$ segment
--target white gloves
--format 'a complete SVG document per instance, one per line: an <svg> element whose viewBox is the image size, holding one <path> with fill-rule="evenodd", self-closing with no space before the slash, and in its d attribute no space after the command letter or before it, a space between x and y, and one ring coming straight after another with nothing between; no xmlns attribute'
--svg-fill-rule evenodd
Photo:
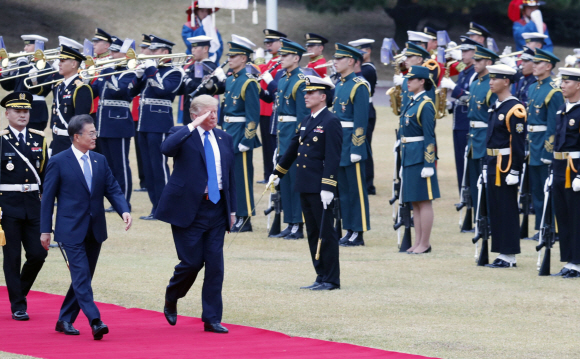
<svg viewBox="0 0 580 359"><path fill-rule="evenodd" d="M541 11L538 9L532 12L530 16L532 22L536 25L537 31L538 32L542 34L544 34L544 30L543 19Z"/></svg>
<svg viewBox="0 0 580 359"><path fill-rule="evenodd" d="M273 184L274 186L278 186L280 181L280 178L277 176L273 174L272 173L269 177L267 187L268 187Z"/></svg>
<svg viewBox="0 0 580 359"><path fill-rule="evenodd" d="M548 165L552 163L552 161L547 159L541 158L541 162Z"/></svg>
<svg viewBox="0 0 580 359"><path fill-rule="evenodd" d="M262 74L262 80L263 80L268 84L270 84L273 80L273 78L271 74L267 71L266 72Z"/></svg>
<svg viewBox="0 0 580 359"><path fill-rule="evenodd" d="M401 86L403 83L404 79L403 75L394 75L393 79L394 85L395 86Z"/></svg>
<svg viewBox="0 0 580 359"><path fill-rule="evenodd" d="M515 175L509 174L506 177L505 182L506 180L507 185L514 185L519 183L519 177Z"/></svg>
<svg viewBox="0 0 580 359"><path fill-rule="evenodd" d="M580 191L580 180L579 178L575 178L572 182L572 187L573 191L577 192Z"/></svg>
<svg viewBox="0 0 580 359"><path fill-rule="evenodd" d="M565 59L565 67L574 67L576 63L577 57L573 55L567 55Z"/></svg>
<svg viewBox="0 0 580 359"><path fill-rule="evenodd" d="M261 48L256 49L255 52L255 58L263 58L265 57L265 53L264 49L260 47Z"/></svg>
<svg viewBox="0 0 580 359"><path fill-rule="evenodd" d="M359 162L362 158L363 157L357 154L350 154L350 159L352 163L354 163Z"/></svg>
<svg viewBox="0 0 580 359"><path fill-rule="evenodd" d="M421 172L421 176L422 178L426 178L430 177L434 175L434 168L430 167L424 167Z"/></svg>
<svg viewBox="0 0 580 359"><path fill-rule="evenodd" d="M213 79L212 81L211 79L205 84L205 88L208 90L211 90L214 85Z"/></svg>
<svg viewBox="0 0 580 359"><path fill-rule="evenodd" d="M514 69L518 68L514 57L502 57L504 58L500 58L500 62Z"/></svg>
<svg viewBox="0 0 580 359"><path fill-rule="evenodd" d="M220 67L219 67L214 70L214 74L220 82L222 82L226 80L226 76L222 68Z"/></svg>
<svg viewBox="0 0 580 359"><path fill-rule="evenodd" d="M329 191L323 190L322 189L320 193L322 204L323 204L323 208L326 209L327 207L331 202L334 198L334 193ZM579 182L580 184L580 179Z"/></svg>
<svg viewBox="0 0 580 359"><path fill-rule="evenodd" d="M487 183L487 169L483 169L482 172L482 176L484 184L485 183Z"/></svg>
<svg viewBox="0 0 580 359"><path fill-rule="evenodd" d="M450 58L457 61L462 61L462 53L461 49L457 48L456 49L446 52L446 58ZM447 46L448 49L457 47L457 45L456 43L452 41Z"/></svg>
<svg viewBox="0 0 580 359"><path fill-rule="evenodd" d="M441 88L452 90L456 87L456 83L452 80L450 78L444 77L441 81Z"/></svg>
<svg viewBox="0 0 580 359"><path fill-rule="evenodd" d="M144 63L145 67L144 65L145 68L152 67L157 67L157 61L153 59L147 59Z"/></svg>
<svg viewBox="0 0 580 359"><path fill-rule="evenodd" d="M38 81L38 77L36 77L37 73L38 73L38 69L34 66L32 66L29 72L29 76L31 76L31 82L35 85L36 85Z"/></svg>
<svg viewBox="0 0 580 359"><path fill-rule="evenodd" d="M548 190L552 183L553 179L553 174L550 174L546 180L544 186L544 192L548 192Z"/></svg>
<svg viewBox="0 0 580 359"><path fill-rule="evenodd" d="M16 63L18 66L22 66L25 65L29 63L29 59L28 61L27 57L20 57L16 59Z"/></svg>
<svg viewBox="0 0 580 359"><path fill-rule="evenodd" d="M59 61L60 63L59 59L56 59L52 64L52 68L57 71L59 70Z"/></svg>
<svg viewBox="0 0 580 359"><path fill-rule="evenodd" d="M505 46L505 47L501 55L505 55L509 54L513 52L511 46Z"/></svg>
<svg viewBox="0 0 580 359"><path fill-rule="evenodd" d="M250 148L240 143L238 146L239 151L241 152L245 152L249 150L250 150Z"/></svg>
<svg viewBox="0 0 580 359"><path fill-rule="evenodd" d="M144 74L146 65L143 64L141 65L140 65L134 70L137 78L142 78Z"/></svg>

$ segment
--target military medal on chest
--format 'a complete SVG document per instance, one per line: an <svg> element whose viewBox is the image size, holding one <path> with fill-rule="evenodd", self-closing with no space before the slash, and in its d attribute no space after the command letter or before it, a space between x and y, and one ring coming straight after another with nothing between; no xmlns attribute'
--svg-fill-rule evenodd
<svg viewBox="0 0 580 359"><path fill-rule="evenodd" d="M6 168L9 172L10 171L14 170L14 165L11 160L10 160L6 166Z"/></svg>
<svg viewBox="0 0 580 359"><path fill-rule="evenodd" d="M569 121L569 125L570 127L574 126L575 122L575 120L574 119L570 119Z"/></svg>
<svg viewBox="0 0 580 359"><path fill-rule="evenodd" d="M233 105L236 105L236 99L233 99Z"/></svg>
<svg viewBox="0 0 580 359"><path fill-rule="evenodd" d="M503 121L505 117L504 114L500 114L498 117L499 120L502 121Z"/></svg>
<svg viewBox="0 0 580 359"><path fill-rule="evenodd" d="M342 112L345 112L346 110L346 106L344 105L342 105Z"/></svg>

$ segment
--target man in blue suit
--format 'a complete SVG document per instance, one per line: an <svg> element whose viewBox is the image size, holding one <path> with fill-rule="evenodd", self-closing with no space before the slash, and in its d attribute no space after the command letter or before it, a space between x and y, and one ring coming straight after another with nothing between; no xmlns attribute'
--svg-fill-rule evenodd
<svg viewBox="0 0 580 359"><path fill-rule="evenodd" d="M126 224L125 231L130 228L132 220L125 197L113 175L104 156L92 151L96 145L97 132L92 117L88 115L79 115L72 118L67 129L72 143L72 147L50 158L46 171L43 195L41 203L41 244L48 251L52 229L52 220L55 199L59 199L54 233L56 242L66 251L72 282L61 308L55 331L70 335L79 335L79 331L74 328L73 324L82 308L89 321L94 339L99 340L110 331L101 320L99 311L94 302L91 284L102 244L107 238L107 232L104 208L104 197L106 197Z"/></svg>
<svg viewBox="0 0 580 359"><path fill-rule="evenodd" d="M166 290L164 314L170 325L175 325L177 320L177 301L185 296L193 284L200 270L205 266L205 275L202 291L202 318L205 332L228 333L227 329L221 325L223 307L221 294L224 274L223 249L225 232L230 231L235 220L236 194L233 137L229 134L216 128L218 101L209 95L201 95L192 101L190 111L193 122L185 126L173 127L161 148L164 155L174 158L174 170L161 196L155 215L157 219L170 223L178 256L180 262L177 266Z"/></svg>

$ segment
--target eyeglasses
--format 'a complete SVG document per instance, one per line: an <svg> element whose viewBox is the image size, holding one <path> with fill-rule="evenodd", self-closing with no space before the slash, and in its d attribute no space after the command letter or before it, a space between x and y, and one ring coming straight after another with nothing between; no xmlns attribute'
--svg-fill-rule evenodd
<svg viewBox="0 0 580 359"><path fill-rule="evenodd" d="M88 137L92 138L96 138L98 137L98 133L95 131L91 131L93 132L88 132L85 134L88 134ZM84 135L85 133L81 133L81 135Z"/></svg>

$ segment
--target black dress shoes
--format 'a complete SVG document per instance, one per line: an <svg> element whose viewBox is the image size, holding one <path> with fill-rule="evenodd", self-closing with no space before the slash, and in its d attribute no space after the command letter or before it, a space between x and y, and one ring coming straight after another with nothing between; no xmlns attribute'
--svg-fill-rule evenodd
<svg viewBox="0 0 580 359"><path fill-rule="evenodd" d="M312 285L300 287L300 289L312 289L321 285L323 283L319 282L314 282Z"/></svg>
<svg viewBox="0 0 580 359"><path fill-rule="evenodd" d="M216 323L205 323L204 321L204 331L208 332L212 332L216 333L225 334L229 332L228 329L221 325L222 324L218 322Z"/></svg>
<svg viewBox="0 0 580 359"><path fill-rule="evenodd" d="M106 325L99 319L94 319L91 325L92 331L92 332L94 340L100 340L102 339L104 335L109 333L109 329L107 325Z"/></svg>
<svg viewBox="0 0 580 359"><path fill-rule="evenodd" d="M368 187L367 190L368 195L376 195L376 189L373 185L372 187Z"/></svg>
<svg viewBox="0 0 580 359"><path fill-rule="evenodd" d="M517 267L517 264L515 263L509 263L501 259L497 258L496 258L493 263L484 265L487 267L494 268L506 268Z"/></svg>
<svg viewBox="0 0 580 359"><path fill-rule="evenodd" d="M156 220L156 219L153 214L150 214L150 215L138 217L142 220Z"/></svg>
<svg viewBox="0 0 580 359"><path fill-rule="evenodd" d="M570 269L564 267L560 270L561 271L555 274L551 274L551 276L562 276L562 277L566 275L570 270Z"/></svg>
<svg viewBox="0 0 580 359"><path fill-rule="evenodd" d="M15 311L12 315L12 319L19 321L26 321L30 319L29 316L26 311Z"/></svg>
<svg viewBox="0 0 580 359"><path fill-rule="evenodd" d="M365 245L363 237L363 232L353 232L351 237L348 240L343 243L338 242L340 246L346 246L344 247L355 246L363 246Z"/></svg>
<svg viewBox="0 0 580 359"><path fill-rule="evenodd" d="M288 224L288 226L278 234L270 236L273 238L283 238L287 236L291 233L293 224Z"/></svg>
<svg viewBox="0 0 580 359"><path fill-rule="evenodd" d="M576 278L580 277L580 272L577 271L573 269L570 269L566 274L561 277L566 278Z"/></svg>
<svg viewBox="0 0 580 359"><path fill-rule="evenodd" d="M166 300L165 302L164 313L168 323L173 326L176 325L177 317L177 311L176 304Z"/></svg>
<svg viewBox="0 0 580 359"><path fill-rule="evenodd" d="M108 213L113 212L115 212L115 209L111 206L107 208L104 210L104 211Z"/></svg>
<svg viewBox="0 0 580 359"><path fill-rule="evenodd" d="M303 223L298 223L300 224L296 224L292 225L292 227L291 232L287 235L282 238L284 239L291 240L302 239L304 238L303 229Z"/></svg>
<svg viewBox="0 0 580 359"><path fill-rule="evenodd" d="M339 241L339 245L344 245L345 243L349 241L350 237L353 235L353 231L349 230L347 230L347 232Z"/></svg>
<svg viewBox="0 0 580 359"><path fill-rule="evenodd" d="M80 333L78 330L73 327L72 323L71 323L64 321L58 320L56 324L55 331L62 333L66 335L79 335Z"/></svg>
<svg viewBox="0 0 580 359"><path fill-rule="evenodd" d="M324 282L318 286L311 288L311 290L316 291L328 291L338 289L340 289L340 287L336 285L329 283Z"/></svg>
<svg viewBox="0 0 580 359"><path fill-rule="evenodd" d="M243 232L252 232L252 230L251 219L247 217L237 217L237 219L234 225L231 229L230 233Z"/></svg>

